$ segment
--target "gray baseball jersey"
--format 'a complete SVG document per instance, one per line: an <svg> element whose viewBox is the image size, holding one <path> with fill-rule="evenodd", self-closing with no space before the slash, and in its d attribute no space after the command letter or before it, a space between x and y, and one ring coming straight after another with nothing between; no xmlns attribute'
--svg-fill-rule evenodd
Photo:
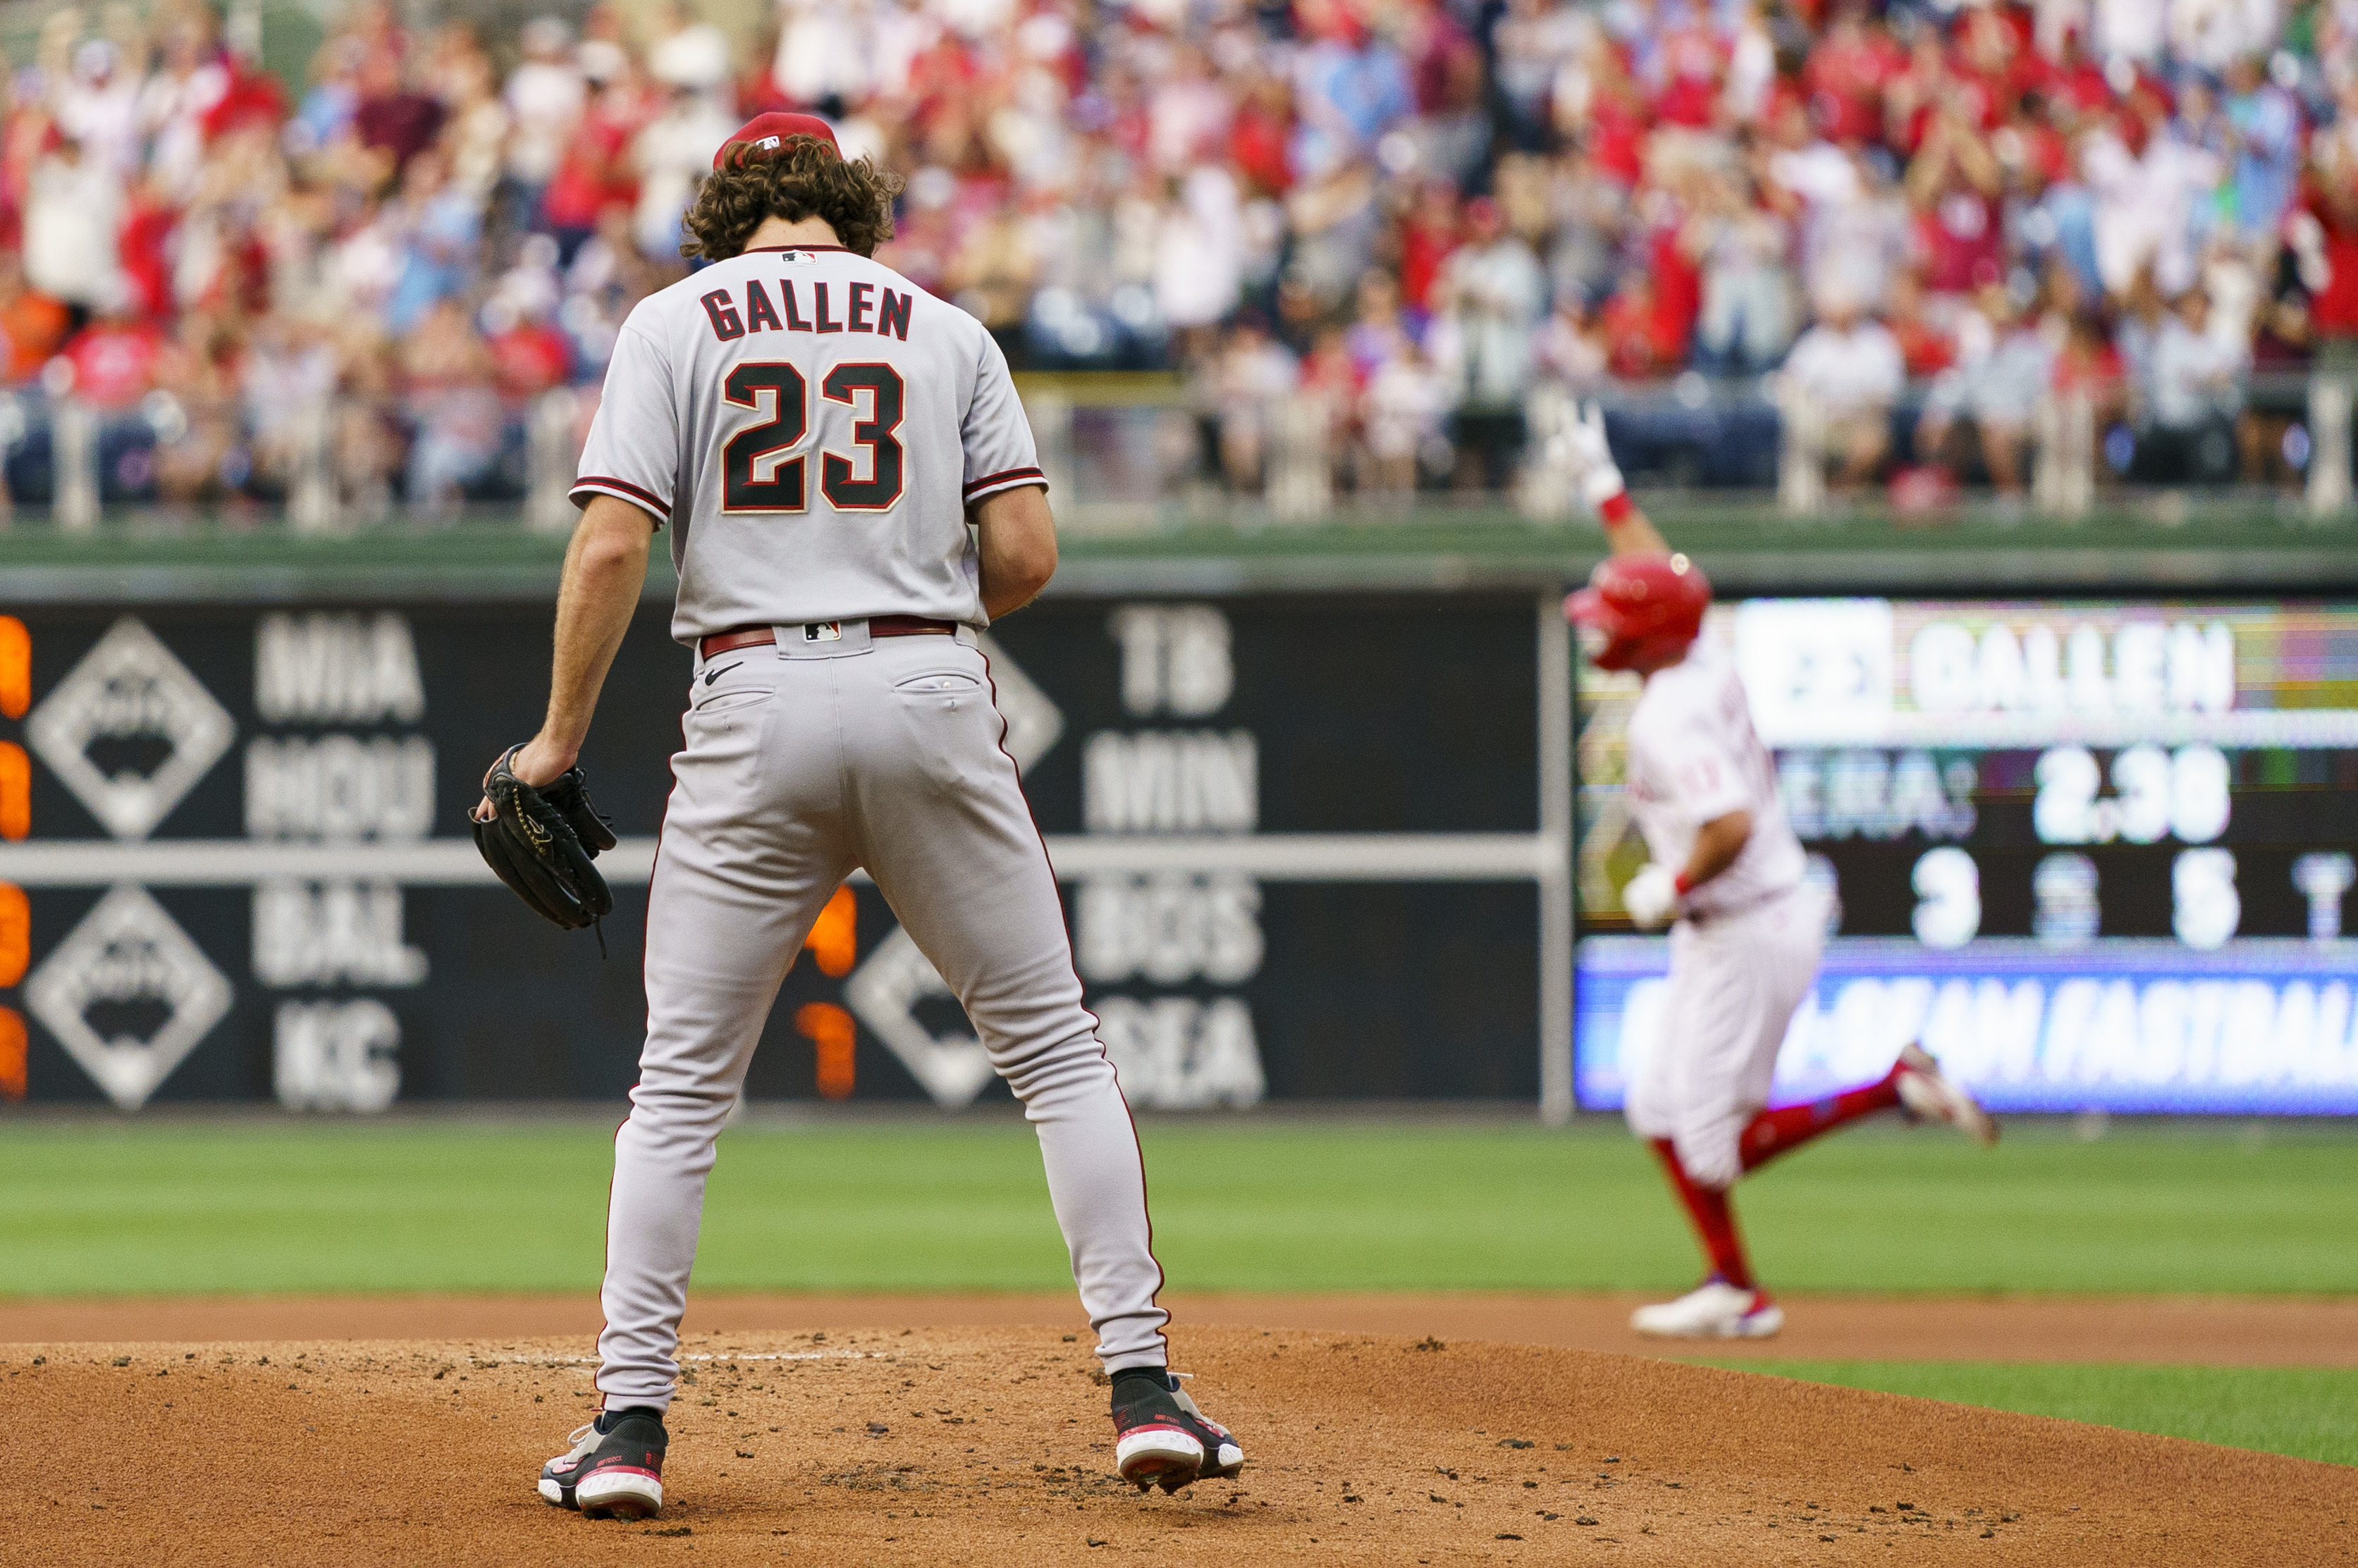
<svg viewBox="0 0 2358 1568"><path fill-rule="evenodd" d="M1032 436L1001 350L979 322L873 260L834 245L759 249L707 267L640 302L622 327L572 493L578 505L599 492L633 503L669 522L679 589L673 634L683 642L735 628L903 614L984 625L968 504L1004 489L1044 483Z"/></svg>
<svg viewBox="0 0 2358 1568"><path fill-rule="evenodd" d="M622 330L574 495L618 495L669 521L681 586L672 630L684 641L752 624L780 628L778 639L697 658L650 891L644 968L648 1023L630 1114L615 1139L598 1386L611 1407L668 1405L708 1171L783 979L838 886L861 868L954 994L1036 1130L1054 1206L1107 1370L1166 1363L1141 1151L1116 1076L1085 1007L1053 872L1009 756L977 628L984 620L967 503L999 491L1042 481L1001 353L978 322L871 261L835 248L759 251L710 266L639 305ZM869 620L888 614L959 622L956 634L873 635Z"/></svg>

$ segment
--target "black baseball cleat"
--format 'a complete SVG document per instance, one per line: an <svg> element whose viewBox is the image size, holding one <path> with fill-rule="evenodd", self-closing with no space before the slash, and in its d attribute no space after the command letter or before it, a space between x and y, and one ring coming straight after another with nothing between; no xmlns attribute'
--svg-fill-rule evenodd
<svg viewBox="0 0 2358 1568"><path fill-rule="evenodd" d="M1227 1477L1240 1472L1244 1462L1243 1451L1231 1432L1206 1418L1181 1388L1178 1378L1162 1368L1137 1368L1116 1374L1113 1382L1111 1415L1117 1428L1117 1473L1141 1491L1155 1484L1170 1494L1201 1478Z"/></svg>
<svg viewBox="0 0 2358 1568"><path fill-rule="evenodd" d="M647 1519L659 1514L663 1506L661 1467L668 1439L659 1411L639 1407L605 1413L571 1433L572 1450L546 1463L536 1484L540 1496L551 1505L577 1509L587 1518Z"/></svg>

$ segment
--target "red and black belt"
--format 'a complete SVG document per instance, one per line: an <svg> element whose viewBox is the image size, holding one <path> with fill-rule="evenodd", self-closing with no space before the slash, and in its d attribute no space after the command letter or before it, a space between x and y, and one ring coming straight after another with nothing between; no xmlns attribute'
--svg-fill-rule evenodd
<svg viewBox="0 0 2358 1568"><path fill-rule="evenodd" d="M957 622L898 614L870 617L865 620L871 638L933 634L955 635L958 628ZM701 655L708 658L740 648L773 643L777 641L774 627L766 624L742 626L706 636L698 644Z"/></svg>

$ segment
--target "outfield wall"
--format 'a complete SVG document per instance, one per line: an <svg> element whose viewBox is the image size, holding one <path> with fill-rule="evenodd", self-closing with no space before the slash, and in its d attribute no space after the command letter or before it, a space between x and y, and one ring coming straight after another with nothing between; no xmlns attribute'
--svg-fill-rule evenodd
<svg viewBox="0 0 2358 1568"><path fill-rule="evenodd" d="M31 676L7 738L27 763L29 835L0 847L0 880L21 891L21 977L5 997L25 1034L7 1087L36 1101L279 1101L294 1108L373 1111L402 1099L613 1098L632 1081L644 1007L638 974L648 879L691 668L656 605L640 614L617 661L584 762L622 842L603 860L618 904L599 937L540 924L480 863L464 822L486 763L535 729L546 687L548 611L541 605L345 601L329 605L76 604L23 611ZM1245 1107L1267 1098L1536 1099L1547 1041L1559 1099L1568 1091L1569 1016L1540 1008L1541 951L1553 952L1549 994L1569 995L1565 636L1551 594L1055 600L1006 623L987 642L1008 734L1063 884L1087 995L1133 1101L1143 1108ZM873 886L857 879L840 892L786 983L748 1082L755 1098L923 1099L954 1108L1003 1093L945 989ZM1541 768L1542 704L1554 741Z"/></svg>
<svg viewBox="0 0 2358 1568"><path fill-rule="evenodd" d="M622 654L585 762L624 842L605 861L619 899L605 943L537 924L480 865L463 822L484 763L537 723L557 540L509 531L304 540L222 533L144 535L6 539L0 597L24 637L0 637L1 1097L124 1106L244 1100L365 1112L402 1100L611 1099L629 1085L641 1027L640 925L690 662L665 633L661 570ZM1611 813L1610 691L1586 687L1575 717L1572 651L1553 604L1595 555L1591 534L1413 520L1396 530L1076 541L1056 594L991 633L1001 703L1065 896L1083 978L1134 1101L1174 1108L1289 1100L1527 1098L1551 1119L1613 1105L1660 1005L1660 942L1625 935L1611 898L1633 847ZM1914 638L1968 611L1901 606L1882 684L1902 699L1866 728L1811 698L1777 714L1780 765L1807 791L1812 844L1851 912L1779 1081L1799 1095L1864 1075L1920 1028L1998 1103L2019 1109L2358 1111L2347 945L2308 875L2358 845L2358 752L2331 722L2278 712L2338 657L2358 558L2336 535L2023 535L2018 550L1952 535L1859 537L1701 518L1675 521L1736 595L1844 591L1850 611L1785 610L1759 623L1863 626L1857 595L1897 584L2011 595L1970 608L1972 636L2097 626L2113 676L2127 623L2233 621L2238 670L2277 648L2287 697L2255 676L2160 741L2176 768L2222 749L2233 766L2233 829L2197 847L2200 868L2239 856L2238 920L2224 946L2172 937L2173 919L2212 907L2175 885L2182 809L2158 843L2093 842L2075 851L2103 871L2102 950L2046 939L2036 775L2069 724L1984 717L1962 740L1908 707ZM788 979L748 1082L754 1098L966 1103L1000 1094L954 1006L873 887L854 879ZM2288 591L2342 594L2266 644L2243 629ZM2200 580L2244 608L2167 611L2161 584ZM2128 736L2108 719L2091 765L2115 771ZM1958 925L1960 855L1974 861L1973 930ZM2116 775L2083 816L2124 821ZM1961 753L1983 759L1967 796L1951 792Z"/></svg>

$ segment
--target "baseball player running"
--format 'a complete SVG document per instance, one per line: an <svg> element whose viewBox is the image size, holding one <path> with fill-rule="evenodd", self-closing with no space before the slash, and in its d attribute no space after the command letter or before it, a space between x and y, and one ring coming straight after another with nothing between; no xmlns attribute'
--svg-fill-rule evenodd
<svg viewBox="0 0 2358 1568"><path fill-rule="evenodd" d="M1651 858L1622 889L1623 908L1641 929L1671 925L1668 1000L1660 1029L1629 1086L1625 1114L1635 1133L1651 1143L1699 1236L1711 1271L1701 1286L1674 1301L1638 1308L1631 1325L1641 1334L1684 1337L1768 1337L1782 1327L1783 1312L1755 1281L1735 1220L1729 1192L1744 1173L1835 1127L1889 1108L1952 1124L1988 1145L1998 1137L1995 1122L1911 1043L1880 1080L1810 1104L1766 1108L1777 1054L1795 1011L1812 987L1833 911L1831 892L1804 880L1805 855L1781 808L1772 759L1757 736L1734 662L1700 632L1712 592L1702 571L1666 543L1628 494L1606 445L1601 415L1592 406L1562 438L1569 467L1605 524L1612 554L1565 603L1569 619L1603 634L1592 660L1602 670L1637 672L1645 683L1627 725L1626 796Z"/></svg>
<svg viewBox="0 0 2358 1568"><path fill-rule="evenodd" d="M708 1171L776 990L819 912L849 872L863 867L950 988L1036 1128L1055 1209L1110 1385L1118 1473L1141 1488L1236 1474L1244 1459L1234 1435L1203 1416L1169 1372L1140 1146L1074 968L1055 878L1010 757L977 629L1028 603L1055 570L1056 545L1033 439L1001 352L978 321L874 261L898 182L865 159L845 162L824 121L771 113L727 141L685 222L704 268L638 304L621 330L572 496L582 508L558 597L551 698L540 733L503 761L500 789L568 787L604 677L639 598L652 535L667 524L679 581L673 633L697 654L650 895L644 962L647 1030L630 1114L616 1135L597 1380L601 1411L539 1476L542 1497L590 1516L647 1517L661 1510L665 1414Z"/></svg>

